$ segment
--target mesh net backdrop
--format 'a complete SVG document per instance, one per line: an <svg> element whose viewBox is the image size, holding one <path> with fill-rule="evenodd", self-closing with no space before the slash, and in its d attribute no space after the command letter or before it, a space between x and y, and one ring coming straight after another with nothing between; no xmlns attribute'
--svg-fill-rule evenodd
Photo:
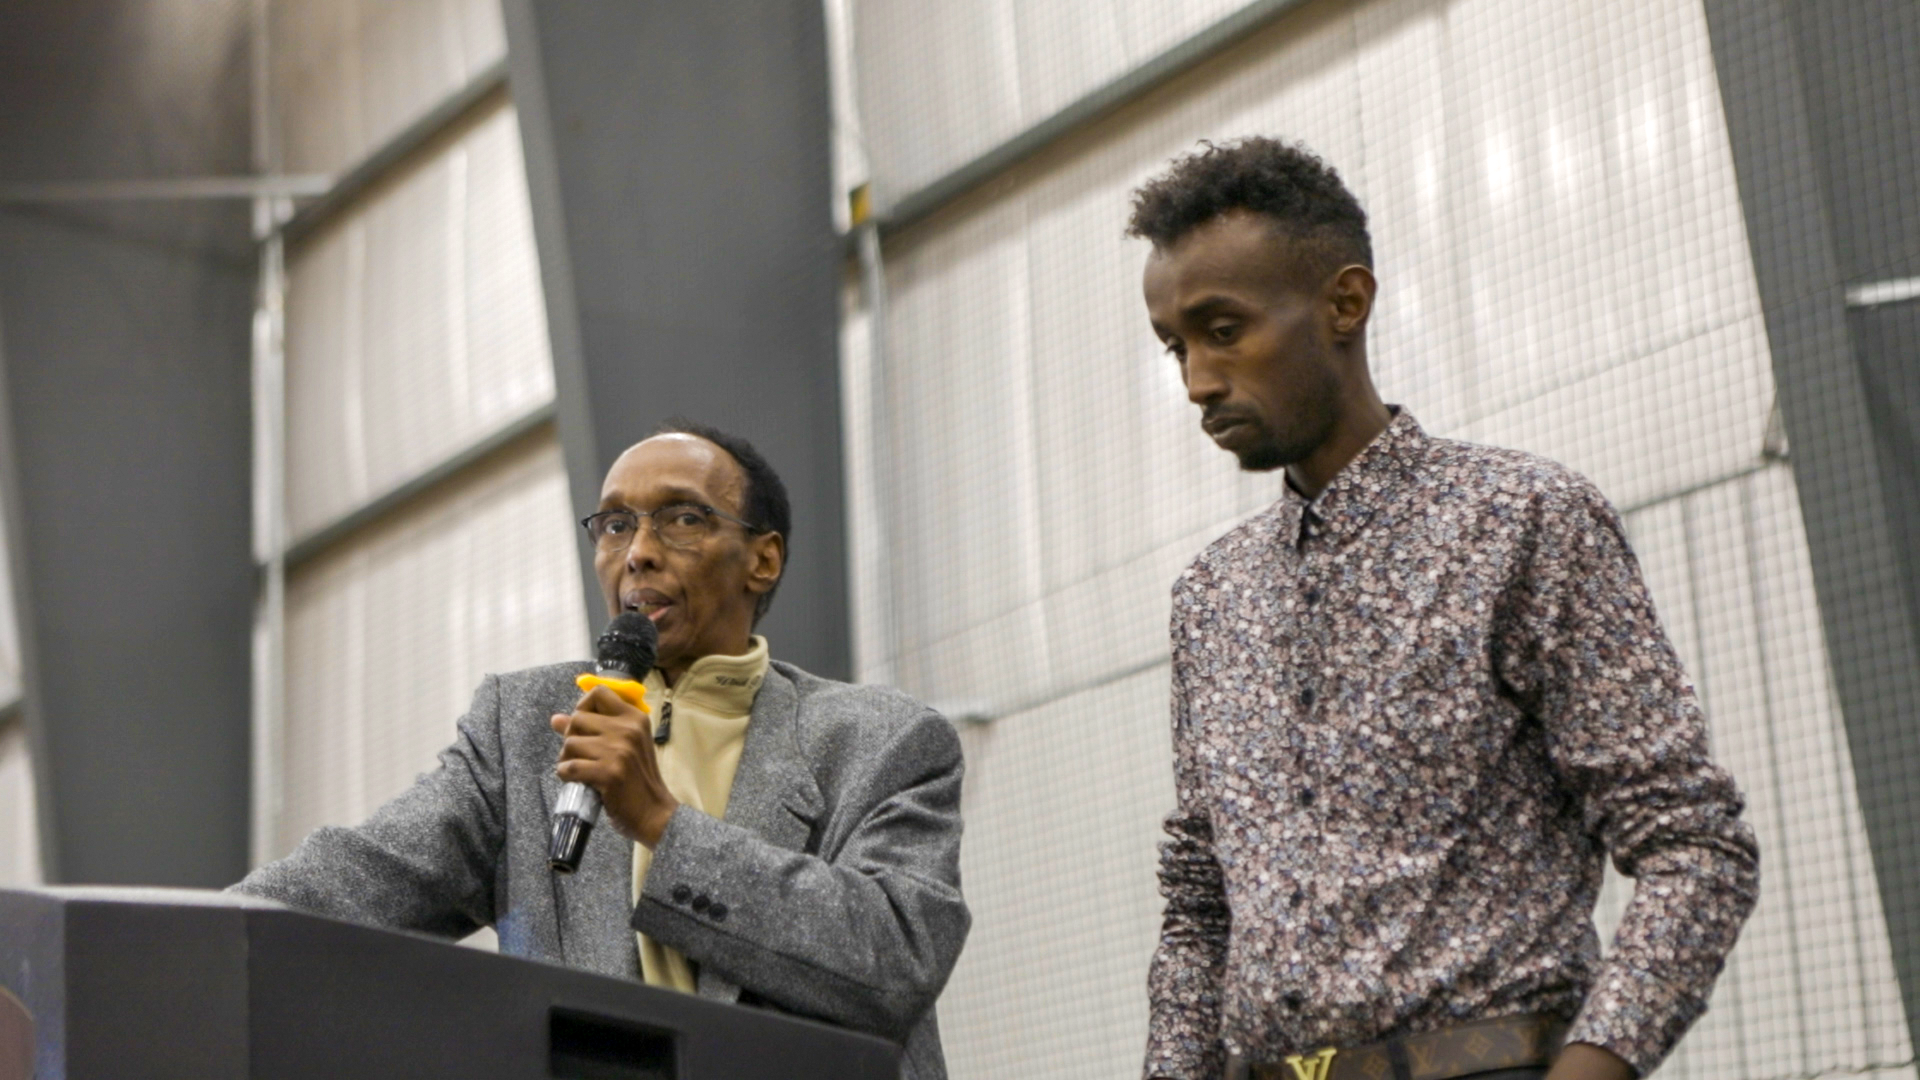
<svg viewBox="0 0 1920 1080"><path fill-rule="evenodd" d="M1763 897L1703 1019L1661 1071L1672 1077L1779 1078L1914 1070L1887 909L1908 903L1901 882L1881 879L1863 805L1897 813L1914 788L1866 790L1854 767L1874 737L1843 709L1829 635L1840 593L1818 575L1794 454L1848 413L1784 407L1761 277L1778 260L1753 248L1729 125L1757 104L1725 101L1716 58L1744 14L1676 0L1369 0L1289 5L1243 40L867 250L865 279L849 278L843 336L859 678L897 684L961 718L968 757L963 868L975 929L940 1008L955 1076L1104 1077L1137 1073L1146 1025L1145 973L1160 923L1154 849L1171 796L1165 631L1170 581L1210 539L1280 495L1278 474L1244 475L1201 434L1174 367L1148 329L1138 284L1147 245L1123 237L1130 190L1200 140L1264 133L1303 141L1337 167L1370 213L1381 287L1369 347L1378 386L1435 434L1538 451L1592 477L1623 513L1664 622L1704 700L1717 756L1741 782L1763 849ZM1210 0L943 4L852 0L843 5L841 127L860 147L840 164L885 209L1244 7ZM1890 349L1871 407L1903 415L1911 454L1920 304L1893 301L1839 315ZM1825 34L1911 75L1920 43L1887 4L1804 5L1795 34ZM1876 248L1839 278L1882 281L1920 273L1920 215L1910 184L1866 210ZM1838 64L1813 74L1852 98L1857 144L1914 147L1915 109L1888 119L1885 98L1901 83ZM1632 885L1614 876L1596 915L1605 941ZM1899 473L1898 440L1858 491ZM1806 286L1838 313L1839 288Z"/></svg>
<svg viewBox="0 0 1920 1080"><path fill-rule="evenodd" d="M1259 23L1239 42L868 250L867 275L848 275L843 364L858 678L900 685L959 719L968 757L964 870L975 930L939 1008L953 1076L1104 1077L1137 1073L1146 1024L1145 974L1160 922L1155 846L1172 799L1165 634L1168 585L1198 549L1279 494L1277 476L1243 474L1203 437L1138 299L1144 244L1122 237L1130 190L1201 139L1260 133L1302 140L1337 166L1370 212L1382 287L1370 348L1379 386L1435 433L1545 453L1591 476L1622 511L1666 626L1702 695L1718 757L1739 779L1763 847L1763 896L1711 1004L1662 1075L1767 1080L1915 1070L1899 975L1916 926L1913 748L1920 488L1920 18L1907 0L965 0L832 0L842 187L868 182L881 213L1101 89L1229 22ZM514 111L504 98L424 150L287 256L288 502L295 536L320 530L553 402L554 390ZM296 567L288 582L288 714L272 846L283 851L314 825L355 821L430 765L479 675L587 652L561 454L537 432L478 472ZM345 169L503 54L499 12L489 0L273 0L271 85L284 171ZM37 879L25 737L19 724L0 731L0 881ZM1632 884L1614 877L1596 915L1605 940Z"/></svg>

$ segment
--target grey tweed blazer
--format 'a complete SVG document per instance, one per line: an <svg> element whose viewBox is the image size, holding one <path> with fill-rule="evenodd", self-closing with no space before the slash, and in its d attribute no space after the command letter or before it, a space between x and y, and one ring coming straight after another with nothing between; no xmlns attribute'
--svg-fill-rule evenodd
<svg viewBox="0 0 1920 1080"><path fill-rule="evenodd" d="M320 828L287 857L255 871L233 888L319 914L369 924L458 937L492 924L503 951L617 976L639 978L635 929L698 963L700 996L752 1003L836 1023L904 1043L908 1080L938 1080L946 1075L933 1006L965 941L971 919L959 889L961 751L947 721L899 691L834 682L774 661L758 694L724 821L682 807L657 846L638 906L631 902L632 844L605 824L593 833L577 875L551 874L545 861L561 739L549 728L549 716L572 709L581 662L486 677L438 765L356 828Z"/></svg>

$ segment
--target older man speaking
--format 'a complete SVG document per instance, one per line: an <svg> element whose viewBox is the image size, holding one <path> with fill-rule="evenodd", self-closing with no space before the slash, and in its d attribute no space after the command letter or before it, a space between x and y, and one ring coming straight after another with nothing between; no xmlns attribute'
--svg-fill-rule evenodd
<svg viewBox="0 0 1920 1080"><path fill-rule="evenodd" d="M770 658L766 639L752 633L781 580L790 525L786 490L774 470L745 440L703 426L679 423L627 450L607 473L599 509L585 520L609 613L643 612L659 630L658 666L646 681L651 716L602 687L581 696L574 681L590 664L566 663L486 677L438 766L356 828L320 828L286 858L254 872L234 888L344 920L452 936L495 925L502 950L717 998L767 1006L891 1038L906 1045L906 1077L925 1080L946 1075L933 1008L971 925L959 887L961 753L954 731L939 715L897 691L829 681ZM582 782L598 792L614 829L594 833L578 874L554 880L546 860L552 806L563 782Z"/></svg>

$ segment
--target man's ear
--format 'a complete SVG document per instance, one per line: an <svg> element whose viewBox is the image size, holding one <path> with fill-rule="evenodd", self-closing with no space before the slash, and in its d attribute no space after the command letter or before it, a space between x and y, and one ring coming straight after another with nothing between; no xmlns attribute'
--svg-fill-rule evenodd
<svg viewBox="0 0 1920 1080"><path fill-rule="evenodd" d="M1355 264L1343 267L1333 278L1329 289L1332 317L1331 327L1337 340L1344 342L1356 339L1363 335L1373 304L1377 289L1376 279L1367 267Z"/></svg>
<svg viewBox="0 0 1920 1080"><path fill-rule="evenodd" d="M748 587L753 593L763 595L773 589L779 581L784 570L785 548L784 537L775 531L753 535L750 540L749 549L750 562L747 579Z"/></svg>

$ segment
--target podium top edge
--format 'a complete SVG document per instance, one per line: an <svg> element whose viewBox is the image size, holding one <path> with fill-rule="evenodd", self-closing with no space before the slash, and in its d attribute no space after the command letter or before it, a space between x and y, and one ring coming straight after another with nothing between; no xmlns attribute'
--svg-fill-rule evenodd
<svg viewBox="0 0 1920 1080"><path fill-rule="evenodd" d="M65 902L109 903L150 906L196 907L266 910L286 910L285 905L266 898L214 890L135 886L46 886L31 888L0 889L0 893L13 893L42 896Z"/></svg>

